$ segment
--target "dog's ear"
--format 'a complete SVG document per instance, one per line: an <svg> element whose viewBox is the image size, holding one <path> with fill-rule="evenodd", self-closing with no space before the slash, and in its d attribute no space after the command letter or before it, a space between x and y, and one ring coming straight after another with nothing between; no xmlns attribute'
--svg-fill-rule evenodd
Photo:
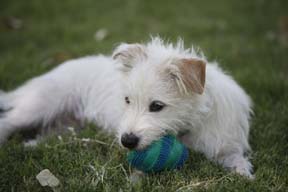
<svg viewBox="0 0 288 192"><path fill-rule="evenodd" d="M130 71L133 67L133 66L137 61L141 61L147 58L146 49L145 51L145 46L144 46L140 44L124 44L126 43L119 45L114 51L112 56L113 58L114 59L120 62L123 66L123 71Z"/></svg>
<svg viewBox="0 0 288 192"><path fill-rule="evenodd" d="M170 69L170 74L175 81L181 92L184 93L193 92L198 94L202 94L204 90L206 74L206 63L204 60L193 58L190 59L181 59L174 62L174 66L171 71Z"/></svg>

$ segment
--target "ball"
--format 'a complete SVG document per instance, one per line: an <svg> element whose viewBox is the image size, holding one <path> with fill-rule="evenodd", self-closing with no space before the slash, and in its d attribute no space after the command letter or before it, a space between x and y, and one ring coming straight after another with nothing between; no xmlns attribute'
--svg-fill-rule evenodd
<svg viewBox="0 0 288 192"><path fill-rule="evenodd" d="M167 135L152 143L152 144L143 150L133 150L128 152L127 159L130 165L133 167L146 173L155 172L159 172L165 170L170 170L177 169L181 168L184 164L188 157L188 150L175 136L171 135Z"/></svg>

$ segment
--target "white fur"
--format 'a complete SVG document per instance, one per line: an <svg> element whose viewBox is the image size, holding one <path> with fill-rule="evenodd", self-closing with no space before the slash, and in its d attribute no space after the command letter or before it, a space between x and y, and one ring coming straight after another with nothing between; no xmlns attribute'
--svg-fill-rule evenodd
<svg viewBox="0 0 288 192"><path fill-rule="evenodd" d="M185 86L179 82L175 83L167 79L166 68L177 73L177 67L174 63L176 59L187 58L194 58L206 60L203 55L198 54L192 49L184 49L181 39L176 45L166 44L159 38L153 38L148 44L137 44L139 49L133 54L133 45L121 44L114 52L115 59L108 56L94 56L81 58L66 62L50 72L31 80L14 91L0 95L0 108L11 109L2 113L0 120L0 142L4 141L14 130L40 123L46 126L63 113L69 113L81 121L91 121L109 131L114 131L119 137L125 133L133 133L141 138L137 149L143 148L167 132L178 133L186 133L180 137L186 145L205 154L209 158L243 175L252 177L251 172L252 167L249 161L244 155L250 148L248 143L249 125L251 102L248 96L233 79L219 68L216 63L208 63L206 67L206 82L203 94L196 94L192 93L186 94L180 91L181 86L186 93ZM155 99L163 102L167 105L161 112L149 112L149 105ZM130 98L130 104L126 104L124 100L125 95ZM124 56L118 53L124 52Z"/></svg>

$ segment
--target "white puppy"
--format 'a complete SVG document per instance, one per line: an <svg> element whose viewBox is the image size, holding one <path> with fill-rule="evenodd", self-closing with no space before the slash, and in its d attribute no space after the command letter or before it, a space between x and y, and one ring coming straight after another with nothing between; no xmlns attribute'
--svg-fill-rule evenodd
<svg viewBox="0 0 288 192"><path fill-rule="evenodd" d="M70 114L78 120L94 122L105 129L116 132L122 145L130 149L134 148L139 149L144 148L152 142L168 132L177 134L187 146L204 153L208 158L221 164L225 167L245 176L252 177L251 171L252 167L250 161L243 155L250 149L248 141L251 100L247 95L231 77L222 72L216 63L208 63L202 54L198 54L192 49L185 49L181 40L175 45L165 43L159 38L152 38L151 42L144 44L122 44L116 48L112 57L101 56L94 56L77 59L66 62L50 72L33 79L14 91L0 94L0 142L5 141L10 134L16 130L41 124L43 128L65 114Z"/></svg>

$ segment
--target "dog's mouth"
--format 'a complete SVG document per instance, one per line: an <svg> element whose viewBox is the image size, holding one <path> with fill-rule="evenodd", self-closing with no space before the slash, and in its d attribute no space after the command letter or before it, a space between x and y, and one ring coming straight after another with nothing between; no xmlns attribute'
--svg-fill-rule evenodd
<svg viewBox="0 0 288 192"><path fill-rule="evenodd" d="M146 145L142 145L141 143L137 145L134 149L135 150L139 150L137 151L145 150L150 144L151 146L151 143Z"/></svg>
<svg viewBox="0 0 288 192"><path fill-rule="evenodd" d="M137 150L139 151L144 150L146 149L156 141L158 140L165 135L167 134L162 134L158 136L152 139L153 138L149 138L141 137L138 144L137 145L133 150Z"/></svg>

